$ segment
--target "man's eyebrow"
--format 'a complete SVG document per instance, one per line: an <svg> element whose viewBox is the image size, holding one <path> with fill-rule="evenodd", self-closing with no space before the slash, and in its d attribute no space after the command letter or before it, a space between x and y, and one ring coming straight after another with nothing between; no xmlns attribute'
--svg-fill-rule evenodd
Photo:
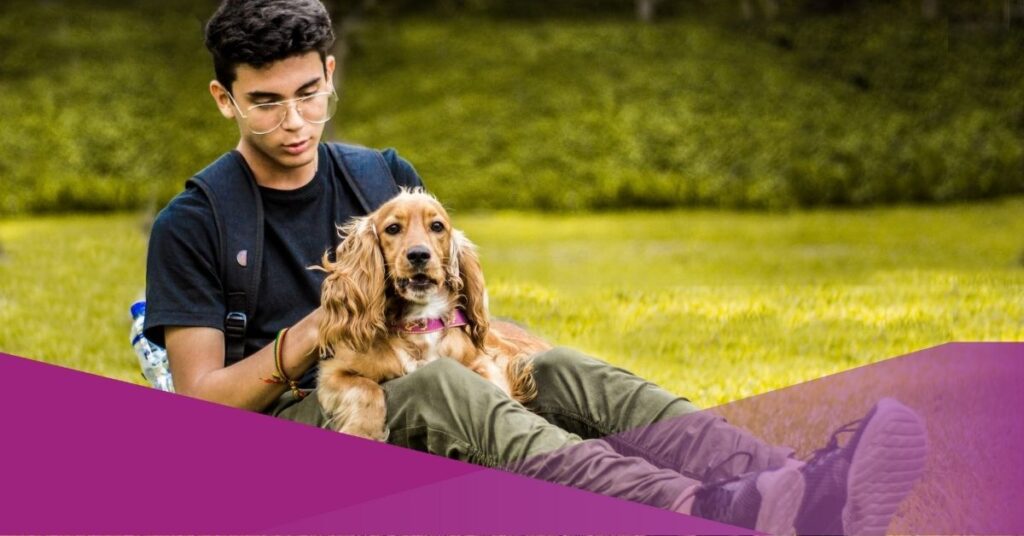
<svg viewBox="0 0 1024 536"><path fill-rule="evenodd" d="M286 98L281 95L273 92L259 91L252 91L245 94L252 100L263 99L280 100ZM310 80L299 87L296 91L296 93L300 93L304 90L309 88L315 85L323 79L319 76Z"/></svg>
<svg viewBox="0 0 1024 536"><path fill-rule="evenodd" d="M253 91L245 94L252 100L264 99L279 100L283 98L280 94L275 93L271 92L259 91Z"/></svg>
<svg viewBox="0 0 1024 536"><path fill-rule="evenodd" d="M319 76L313 79L312 79L298 88L297 93L309 88L319 83L323 79Z"/></svg>

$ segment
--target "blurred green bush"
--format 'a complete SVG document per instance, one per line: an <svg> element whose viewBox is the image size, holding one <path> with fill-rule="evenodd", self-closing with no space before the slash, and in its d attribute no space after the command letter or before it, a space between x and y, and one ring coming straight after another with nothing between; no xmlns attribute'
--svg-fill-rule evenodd
<svg viewBox="0 0 1024 536"><path fill-rule="evenodd" d="M504 18L492 15L372 19L355 34L334 132L340 138L372 146L394 146L415 164L434 191L455 208L537 208L547 210L642 208L695 205L785 209L791 207L961 200L1024 192L1024 34L1018 29L956 27L899 16L885 7L743 25L698 13L665 18L655 25L636 24L628 10L613 17ZM0 176L5 186L0 213L119 209L166 202L190 175L236 142L238 132L218 115L205 87L213 72L202 44L202 24L215 3L194 0L173 5L54 2L14 1L0 11L0 113Z"/></svg>
<svg viewBox="0 0 1024 536"><path fill-rule="evenodd" d="M202 39L202 20L212 8L200 2L164 5L153 2L137 2L129 6L114 2L32 2L6 1L0 13L0 118L0 175L4 186L0 214L27 212L84 211L131 208L165 200L181 189L186 178L237 141L237 130L221 120L205 88L213 73Z"/></svg>
<svg viewBox="0 0 1024 536"><path fill-rule="evenodd" d="M363 33L348 78L340 134L373 145L395 145L412 160L440 196L455 207L575 209L701 205L764 208L965 200L1024 191L1024 62L1021 33L993 31L956 35L946 25L896 18L884 9L781 21L762 28L712 23L697 17L670 19L649 27L623 20L407 20L395 25L378 24Z"/></svg>

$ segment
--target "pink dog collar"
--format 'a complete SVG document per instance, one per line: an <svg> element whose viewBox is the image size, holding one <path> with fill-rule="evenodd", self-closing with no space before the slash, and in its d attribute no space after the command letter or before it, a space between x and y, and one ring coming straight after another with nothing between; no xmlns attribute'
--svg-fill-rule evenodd
<svg viewBox="0 0 1024 536"><path fill-rule="evenodd" d="M455 309L450 322L446 324L443 318L427 318L410 321L396 326L397 331L401 333L422 334L437 332L450 327L456 327L468 325L468 321L461 309Z"/></svg>

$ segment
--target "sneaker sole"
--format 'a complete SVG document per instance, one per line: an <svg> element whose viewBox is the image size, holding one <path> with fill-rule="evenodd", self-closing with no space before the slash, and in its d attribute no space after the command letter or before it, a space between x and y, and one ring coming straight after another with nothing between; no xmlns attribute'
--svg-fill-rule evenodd
<svg viewBox="0 0 1024 536"><path fill-rule="evenodd" d="M791 535L795 533L793 526L797 513L803 497L805 487L803 478L798 470L788 467L777 470L764 472L758 478L756 483L757 489L761 496L761 503L758 514L755 530L774 535Z"/></svg>
<svg viewBox="0 0 1024 536"><path fill-rule="evenodd" d="M847 500L842 513L844 533L856 535L884 535L891 519L899 505L922 475L927 453L927 436L923 421L915 412L893 399L886 397L877 403L874 413L863 430L852 459L847 484Z"/></svg>

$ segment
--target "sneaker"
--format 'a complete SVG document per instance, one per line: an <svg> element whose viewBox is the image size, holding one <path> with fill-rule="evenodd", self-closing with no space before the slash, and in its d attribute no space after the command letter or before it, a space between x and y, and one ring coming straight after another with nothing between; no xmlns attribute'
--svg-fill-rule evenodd
<svg viewBox="0 0 1024 536"><path fill-rule="evenodd" d="M915 412L893 399L884 397L864 417L837 429L825 447L816 451L801 469L807 489L794 525L798 534L829 535L835 534L876 535L885 534L893 514L923 473L927 449L927 438L923 421ZM846 431L854 434L844 447L839 446L838 436Z"/></svg>
<svg viewBox="0 0 1024 536"><path fill-rule="evenodd" d="M694 492L690 515L755 530L762 533L775 534L793 534L794 521L804 492L804 483L799 471L788 466L780 469L747 473L730 479L702 485Z"/></svg>

